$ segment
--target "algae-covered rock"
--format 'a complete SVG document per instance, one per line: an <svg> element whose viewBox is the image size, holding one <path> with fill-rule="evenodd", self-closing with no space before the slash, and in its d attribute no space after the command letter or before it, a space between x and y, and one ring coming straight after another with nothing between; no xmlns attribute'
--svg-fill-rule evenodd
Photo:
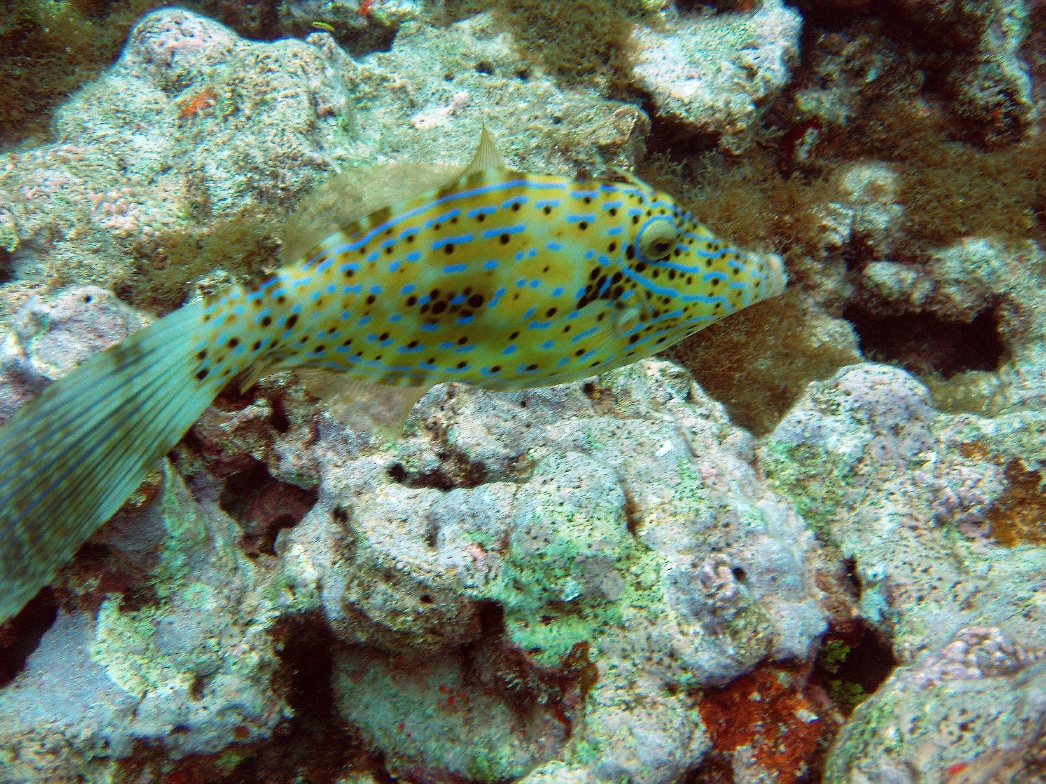
<svg viewBox="0 0 1046 784"><path fill-rule="evenodd" d="M672 23L659 29L636 25L630 43L634 51L633 77L640 86L651 94L660 116L686 126L691 135L706 135L717 139L720 147L735 154L743 152L751 145L764 109L770 107L789 80L792 67L797 64L801 18L795 10L773 0L759 4L754 12L674 19Z"/></svg>
<svg viewBox="0 0 1046 784"><path fill-rule="evenodd" d="M422 650L434 650L457 705L491 705L491 731L506 739L537 724L571 728L548 749L527 751L524 768L535 767L553 752L603 780L669 783L709 745L687 690L722 684L766 659L804 659L825 627L814 577L817 555L798 518L751 471L752 441L673 364L646 361L586 383L500 395L449 385L429 392L408 420L407 438L394 446L323 419L316 448L321 474L319 501L311 513L278 540L289 587L299 600L319 606L347 648L338 661L342 711L403 771L517 770L520 758L495 741L483 763L483 747L457 747L473 718L436 701ZM398 729L410 707L448 723L442 746L404 737ZM374 648L397 653L375 666ZM453 664L463 647L467 664ZM380 699L399 708L378 710Z"/></svg>
<svg viewBox="0 0 1046 784"><path fill-rule="evenodd" d="M905 372L885 366L861 365L842 370L831 380L814 384L760 448L760 457L772 483L791 498L822 537L855 561L854 570L861 587L859 608L864 618L889 639L900 662L912 662L922 651L940 648L962 627L992 625L1030 645L1045 645L1043 608L1038 599L1046 566L1046 550L1026 542L1011 548L992 535L993 527L1024 509L1034 514L1036 499L1013 492L1020 472L1012 466L1042 467L1042 414L1016 414L995 419L936 413L927 389Z"/></svg>
<svg viewBox="0 0 1046 784"><path fill-rule="evenodd" d="M91 781L109 781L141 744L155 745L170 759L222 751L232 742L247 743L268 737L290 711L270 682L278 662L269 628L280 611L265 586L264 573L238 550L236 524L213 504L194 501L180 476L166 463L155 504L116 518L92 540L93 554L68 567L54 588L61 603L55 620L15 679L0 691L0 782L74 781L74 773L88 776Z"/></svg>
<svg viewBox="0 0 1046 784"><path fill-rule="evenodd" d="M992 782L998 784L1031 784L1042 781L1041 756L1046 729L1046 662L1036 662L1037 656L992 627L973 627L960 630L942 650L923 657L916 665L898 669L873 697L859 706L840 736L830 757L824 779L827 784L850 784L857 781L873 784L948 784L952 782Z"/></svg>

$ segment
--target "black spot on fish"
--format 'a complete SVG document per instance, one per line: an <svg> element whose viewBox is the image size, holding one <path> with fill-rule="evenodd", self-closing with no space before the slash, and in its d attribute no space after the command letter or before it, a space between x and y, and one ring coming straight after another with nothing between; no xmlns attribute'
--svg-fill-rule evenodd
<svg viewBox="0 0 1046 784"><path fill-rule="evenodd" d="M207 353L206 349L202 349L204 350L199 351L197 355L197 358L202 361L202 360L206 359L207 355Z"/></svg>
<svg viewBox="0 0 1046 784"><path fill-rule="evenodd" d="M552 207L548 205L546 205L543 209L543 211L545 215L549 215L552 211Z"/></svg>
<svg viewBox="0 0 1046 784"><path fill-rule="evenodd" d="M510 239L510 235L506 233L500 234L500 243L504 245L509 243Z"/></svg>
<svg viewBox="0 0 1046 784"><path fill-rule="evenodd" d="M407 306L410 307L414 306L417 302L417 296L412 295L407 298L406 303Z"/></svg>
<svg viewBox="0 0 1046 784"><path fill-rule="evenodd" d="M616 250L617 246L616 242L611 242L608 246L608 252L612 253Z"/></svg>
<svg viewBox="0 0 1046 784"><path fill-rule="evenodd" d="M252 351L256 351L255 352L259 350L261 346L261 341L259 340L260 341L255 341L252 345Z"/></svg>
<svg viewBox="0 0 1046 784"><path fill-rule="evenodd" d="M583 231L587 229L588 225L588 223L584 221L582 221L577 224L579 229L579 230Z"/></svg>
<svg viewBox="0 0 1046 784"><path fill-rule="evenodd" d="M367 297L365 301L367 305L373 304L376 300L376 296L372 294Z"/></svg>
<svg viewBox="0 0 1046 784"><path fill-rule="evenodd" d="M617 208L610 208L608 211L611 216L616 216L617 212Z"/></svg>
<svg viewBox="0 0 1046 784"><path fill-rule="evenodd" d="M413 243L415 240L415 235L407 235L405 239L407 243Z"/></svg>
<svg viewBox="0 0 1046 784"><path fill-rule="evenodd" d="M264 327L270 326L272 322L272 317L268 316L263 317L260 324Z"/></svg>
<svg viewBox="0 0 1046 784"><path fill-rule="evenodd" d="M414 348L418 346L419 342L416 340L411 340L407 345L408 348Z"/></svg>
<svg viewBox="0 0 1046 784"><path fill-rule="evenodd" d="M290 315L285 322L285 329L292 329L296 324L298 320L298 316L295 314Z"/></svg>
<svg viewBox="0 0 1046 784"><path fill-rule="evenodd" d="M498 365L497 365L490 367L490 371L494 373L500 372L502 368Z"/></svg>
<svg viewBox="0 0 1046 784"><path fill-rule="evenodd" d="M519 336L520 333L517 331L512 333L511 333L509 337L509 340L516 340Z"/></svg>
<svg viewBox="0 0 1046 784"><path fill-rule="evenodd" d="M626 258L629 260L633 260L635 257L635 252L634 247L630 244L626 249Z"/></svg>
<svg viewBox="0 0 1046 784"><path fill-rule="evenodd" d="M441 300L436 302L432 306L432 313L438 315L445 311L447 307L447 303Z"/></svg>
<svg viewBox="0 0 1046 784"><path fill-rule="evenodd" d="M478 293L471 295L467 301L470 306L474 308L478 308L483 304L484 300L484 296Z"/></svg>
<svg viewBox="0 0 1046 784"><path fill-rule="evenodd" d="M511 206L511 210L514 211L519 211L520 208L520 204L518 202L514 202Z"/></svg>
<svg viewBox="0 0 1046 784"><path fill-rule="evenodd" d="M537 370L539 366L537 364L533 363L526 367L527 372L528 371L532 371Z"/></svg>
<svg viewBox="0 0 1046 784"><path fill-rule="evenodd" d="M639 339L639 334L632 334L629 338L629 343L632 344L636 343Z"/></svg>
<svg viewBox="0 0 1046 784"><path fill-rule="evenodd" d="M477 222L481 223L485 221L485 214L481 213L479 213L476 217Z"/></svg>
<svg viewBox="0 0 1046 784"><path fill-rule="evenodd" d="M545 315L547 316L545 317L550 317L554 316L557 311L557 308L553 307L547 310Z"/></svg>
<svg viewBox="0 0 1046 784"><path fill-rule="evenodd" d="M462 362L457 363L456 367L459 369L464 369L467 365L468 363L464 361L460 361Z"/></svg>
<svg viewBox="0 0 1046 784"><path fill-rule="evenodd" d="M202 369L195 374L197 379L202 381L206 378L209 372L207 369Z"/></svg>
<svg viewBox="0 0 1046 784"><path fill-rule="evenodd" d="M238 338L234 337L229 339L228 344L230 347L234 348L238 346L240 342Z"/></svg>
<svg viewBox="0 0 1046 784"><path fill-rule="evenodd" d="M468 337L466 336L462 336L457 340L457 344L459 345L463 345L467 343L468 341Z"/></svg>
<svg viewBox="0 0 1046 784"><path fill-rule="evenodd" d="M319 344L313 348L313 353L319 354L324 352L326 349L325 345Z"/></svg>
<svg viewBox="0 0 1046 784"><path fill-rule="evenodd" d="M454 243L449 243L444 246L444 251L448 256L454 252Z"/></svg>
<svg viewBox="0 0 1046 784"><path fill-rule="evenodd" d="M382 341L388 339L390 333L388 332L384 332L379 335L379 340Z"/></svg>

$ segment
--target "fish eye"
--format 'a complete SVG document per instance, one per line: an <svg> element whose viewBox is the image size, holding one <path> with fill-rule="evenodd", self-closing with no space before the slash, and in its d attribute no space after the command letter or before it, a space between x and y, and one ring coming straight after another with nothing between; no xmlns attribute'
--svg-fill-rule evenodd
<svg viewBox="0 0 1046 784"><path fill-rule="evenodd" d="M643 228L638 238L638 247L642 256L649 260L659 260L667 257L677 242L677 232L674 224L667 220L658 220Z"/></svg>

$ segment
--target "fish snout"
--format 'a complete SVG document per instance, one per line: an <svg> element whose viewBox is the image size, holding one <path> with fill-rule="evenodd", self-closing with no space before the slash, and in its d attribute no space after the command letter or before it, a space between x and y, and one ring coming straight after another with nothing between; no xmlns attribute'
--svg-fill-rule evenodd
<svg viewBox="0 0 1046 784"><path fill-rule="evenodd" d="M765 270L763 299L778 296L784 292L787 284L788 278L783 258L775 253L754 254Z"/></svg>

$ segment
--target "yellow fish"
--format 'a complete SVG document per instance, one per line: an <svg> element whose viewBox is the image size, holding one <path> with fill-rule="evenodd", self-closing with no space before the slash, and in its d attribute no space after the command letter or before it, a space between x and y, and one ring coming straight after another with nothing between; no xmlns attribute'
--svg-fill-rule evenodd
<svg viewBox="0 0 1046 784"><path fill-rule="evenodd" d="M464 170L435 165L397 164L356 169L320 188L288 226L284 268L258 288L234 287L221 295L187 305L81 364L17 413L0 431L0 623L14 615L123 503L157 461L174 446L229 381L239 376L246 386L270 372L296 367L332 371L351 381L410 388L409 403L434 384L455 380L494 390L544 386L578 380L650 356L739 309L782 292L787 279L779 256L749 254L726 246L671 199L639 181L619 182L522 174L506 168L485 130L474 159Z"/></svg>

